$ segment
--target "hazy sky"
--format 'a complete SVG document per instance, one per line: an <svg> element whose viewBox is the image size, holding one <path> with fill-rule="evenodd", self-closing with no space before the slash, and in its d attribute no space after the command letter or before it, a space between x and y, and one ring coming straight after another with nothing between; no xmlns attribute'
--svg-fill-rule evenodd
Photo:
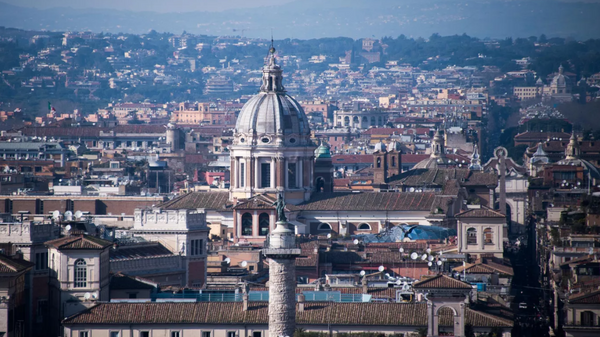
<svg viewBox="0 0 600 337"><path fill-rule="evenodd" d="M235 8L268 6L273 5L278 5L293 1L294 0L0 0L13 5L43 9L54 7L93 8L103 8L123 10L144 11L167 12L200 11L220 11Z"/></svg>

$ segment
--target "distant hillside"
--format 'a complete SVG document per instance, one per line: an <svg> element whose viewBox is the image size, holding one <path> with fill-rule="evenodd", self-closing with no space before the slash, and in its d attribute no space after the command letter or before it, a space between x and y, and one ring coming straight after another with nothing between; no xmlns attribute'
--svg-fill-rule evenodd
<svg viewBox="0 0 600 337"><path fill-rule="evenodd" d="M61 8L41 10L10 5L0 2L0 25L10 27L32 30L44 30L111 32L144 33L152 30L177 33L184 31L197 34L218 35L241 35L243 29L246 36L268 38L272 28L277 38L299 38L303 39L324 37L345 36L356 38L406 35L416 37L427 37L436 32L444 35L465 34L481 38L525 37L543 34L548 36L571 37L583 39L600 37L600 21L596 18L600 10L600 2L568 2L553 0L486 1L480 0L402 0L326 0L299 0L286 4L269 7L211 12L163 13Z"/></svg>

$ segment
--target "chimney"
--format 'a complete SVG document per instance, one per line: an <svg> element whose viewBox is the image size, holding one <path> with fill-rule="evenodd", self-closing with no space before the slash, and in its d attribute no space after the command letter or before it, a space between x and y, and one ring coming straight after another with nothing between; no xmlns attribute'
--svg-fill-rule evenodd
<svg viewBox="0 0 600 337"><path fill-rule="evenodd" d="M368 292L368 281L366 277L367 276L363 276L362 281L362 292L363 294L367 294Z"/></svg>
<svg viewBox="0 0 600 337"><path fill-rule="evenodd" d="M298 312L304 312L305 308L305 296L303 293L299 293L301 294L298 294Z"/></svg>
<svg viewBox="0 0 600 337"><path fill-rule="evenodd" d="M235 197L233 199L233 206L236 206L238 203L238 199L239 198Z"/></svg>
<svg viewBox="0 0 600 337"><path fill-rule="evenodd" d="M243 311L248 311L249 295L246 293L244 293L242 297L243 299Z"/></svg>

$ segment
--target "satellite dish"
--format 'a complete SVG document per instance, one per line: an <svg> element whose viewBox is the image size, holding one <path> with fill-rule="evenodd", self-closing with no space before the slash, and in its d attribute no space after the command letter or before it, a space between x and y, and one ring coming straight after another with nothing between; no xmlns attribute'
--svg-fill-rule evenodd
<svg viewBox="0 0 600 337"><path fill-rule="evenodd" d="M431 254L428 258L429 261L433 261L434 258Z"/></svg>
<svg viewBox="0 0 600 337"><path fill-rule="evenodd" d="M67 221L71 221L73 216L73 213L70 211L66 211L64 214L65 218Z"/></svg>
<svg viewBox="0 0 600 337"><path fill-rule="evenodd" d="M438 266L441 266L443 262L440 260L438 260L437 263Z"/></svg>
<svg viewBox="0 0 600 337"><path fill-rule="evenodd" d="M410 259L416 260L418 258L418 254L416 252L412 252L414 253L411 253L410 257L412 258Z"/></svg>
<svg viewBox="0 0 600 337"><path fill-rule="evenodd" d="M60 216L60 211L56 210L52 212L52 216L54 220L58 220Z"/></svg>
<svg viewBox="0 0 600 337"><path fill-rule="evenodd" d="M427 258L427 254L423 254L421 257L422 260L426 260Z"/></svg>
<svg viewBox="0 0 600 337"><path fill-rule="evenodd" d="M66 231L70 231L72 227L70 226L72 225L66 225L65 228Z"/></svg>
<svg viewBox="0 0 600 337"><path fill-rule="evenodd" d="M402 253L404 252L404 250L401 246L401 248L399 248L399 252Z"/></svg>
<svg viewBox="0 0 600 337"><path fill-rule="evenodd" d="M354 239L353 243L356 245L360 244L359 243L359 240L358 239Z"/></svg>
<svg viewBox="0 0 600 337"><path fill-rule="evenodd" d="M242 261L241 264L241 266L245 268L245 266L246 268L248 264L247 261Z"/></svg>
<svg viewBox="0 0 600 337"><path fill-rule="evenodd" d="M415 190L415 188L414 187L410 187L409 190L409 192L414 192Z"/></svg>
<svg viewBox="0 0 600 337"><path fill-rule="evenodd" d="M84 298L86 301L90 299L91 298L91 294L88 292L87 292L84 294Z"/></svg>
<svg viewBox="0 0 600 337"><path fill-rule="evenodd" d="M378 270L379 272L383 272L385 269L386 268L382 265L380 266L379 266Z"/></svg>
<svg viewBox="0 0 600 337"><path fill-rule="evenodd" d="M428 262L428 266L430 267L434 264L432 262Z"/></svg>
<svg viewBox="0 0 600 337"><path fill-rule="evenodd" d="M328 239L332 237L331 233L328 233L327 236Z"/></svg>
<svg viewBox="0 0 600 337"><path fill-rule="evenodd" d="M92 295L93 300L94 299L97 299L98 297L98 293L96 292L95 291Z"/></svg>
<svg viewBox="0 0 600 337"><path fill-rule="evenodd" d="M230 258L226 258L225 261L227 264L230 264L231 260Z"/></svg>
<svg viewBox="0 0 600 337"><path fill-rule="evenodd" d="M83 212L82 212L78 210L78 211L75 212L75 216L78 220L79 219L83 216Z"/></svg>
<svg viewBox="0 0 600 337"><path fill-rule="evenodd" d="M386 278L390 279L388 278L390 278L390 274L389 273L385 273Z"/></svg>
<svg viewBox="0 0 600 337"><path fill-rule="evenodd" d="M427 248L426 251L427 254L430 254L431 253L431 249L429 248Z"/></svg>
<svg viewBox="0 0 600 337"><path fill-rule="evenodd" d="M363 270L361 271L360 272L360 276L365 276L366 272Z"/></svg>

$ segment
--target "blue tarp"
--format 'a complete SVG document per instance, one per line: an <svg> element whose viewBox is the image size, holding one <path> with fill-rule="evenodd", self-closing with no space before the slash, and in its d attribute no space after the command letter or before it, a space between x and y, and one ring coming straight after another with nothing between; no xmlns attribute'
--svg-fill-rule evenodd
<svg viewBox="0 0 600 337"><path fill-rule="evenodd" d="M354 236L358 239L366 243L381 242L402 242L406 236L411 240L442 240L456 235L456 230L435 226L411 225L402 225L400 226L395 226L388 230L377 234L362 234Z"/></svg>

